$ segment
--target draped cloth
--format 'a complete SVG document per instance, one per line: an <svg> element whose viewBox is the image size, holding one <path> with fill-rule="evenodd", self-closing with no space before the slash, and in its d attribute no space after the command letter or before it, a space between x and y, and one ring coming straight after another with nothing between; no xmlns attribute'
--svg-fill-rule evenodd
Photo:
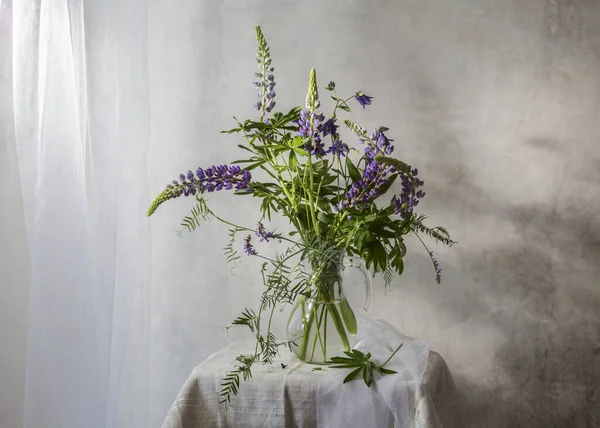
<svg viewBox="0 0 600 428"><path fill-rule="evenodd" d="M25 428L102 428L118 426L148 427L149 257L150 242L145 210L150 199L146 187L146 156L149 140L148 119L149 113L146 32L146 0L2 0L2 33L12 39L12 91L15 143L30 258L30 299L29 303L24 421Z"/></svg>
<svg viewBox="0 0 600 428"><path fill-rule="evenodd" d="M369 389L360 378L346 384L341 384L348 371L315 366L302 362L289 352L281 351L280 358L272 365L255 364L252 369L252 378L240 384L238 395L233 397L229 405L219 404L221 384L226 373L236 364L235 357L241 353L251 353L254 348L252 342L236 342L211 356L194 369L182 387L166 417L162 428L284 427L323 428L351 427L372 428L458 428L458 395L451 375L443 359L436 352L430 352L426 344L403 335L385 321L377 320L361 320L359 338L356 348L372 352L375 361L381 363L387 359L400 340L404 345L386 367L396 370L398 374L377 377Z"/></svg>
<svg viewBox="0 0 600 428"><path fill-rule="evenodd" d="M380 364L386 361L398 346L402 344L401 348L387 364L386 368L396 371L396 375L386 375L373 382L372 387L368 389L361 379L343 385L343 380L348 371L333 370L330 376L322 379L319 385L317 395L317 418L319 427L328 428L339 428L351 426L385 428L389 426L395 428L408 428L412 426L413 416L415 412L417 392L428 363L429 349L427 344L404 335L386 321L378 319L371 320L360 319L358 339L354 348L371 355L371 360Z"/></svg>

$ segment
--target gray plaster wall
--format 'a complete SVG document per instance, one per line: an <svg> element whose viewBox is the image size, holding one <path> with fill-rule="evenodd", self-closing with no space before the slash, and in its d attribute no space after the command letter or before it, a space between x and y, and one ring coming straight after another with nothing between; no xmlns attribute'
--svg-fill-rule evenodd
<svg viewBox="0 0 600 428"><path fill-rule="evenodd" d="M394 281L394 290L385 296L380 279L372 314L388 319L402 331L425 340L445 358L465 399L465 427L600 427L600 49L600 2L588 0L375 0L318 1L252 0L155 0L151 2L149 30L152 144L150 158L150 189L157 192L179 172L241 156L236 137L217 134L234 124L232 115L243 118L253 114L254 26L260 23L271 46L276 75L279 108L303 103L310 67L315 66L322 85L334 79L341 91L363 90L376 97L371 108L355 111L354 119L368 128L386 124L396 145L396 155L419 167L428 193L420 208L429 215L431 224L444 224L460 243L452 249L434 248L443 268L443 283L437 286L426 253L410 239L405 274ZM193 365L223 345L228 338L222 328L245 306L254 306L260 289L257 264L245 259L231 275L220 251L227 241L226 228L213 224L179 240L173 232L191 205L180 199L161 208L152 219L153 348L154 420L158 423ZM255 220L258 206L251 200L216 194L210 202L215 211L246 224ZM239 333L229 331L229 340Z"/></svg>

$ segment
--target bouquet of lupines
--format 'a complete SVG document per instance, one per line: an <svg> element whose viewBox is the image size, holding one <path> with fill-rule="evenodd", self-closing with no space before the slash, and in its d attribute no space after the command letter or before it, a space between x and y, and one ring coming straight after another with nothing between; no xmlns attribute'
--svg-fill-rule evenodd
<svg viewBox="0 0 600 428"><path fill-rule="evenodd" d="M238 363L223 380L222 401L227 401L238 391L240 376L246 381L250 376L253 363L272 363L280 345L294 346L298 356L305 361L311 346L308 334L298 339L302 342L278 341L271 332L271 322L275 308L288 304L296 308L307 299L317 297L327 304L326 310L340 335L356 332L356 321L348 307L332 305L334 282L323 280L341 255L360 257L374 274L382 273L388 287L394 274L402 274L406 249L403 237L411 232L417 236L430 256L436 281L440 282L441 268L421 238L424 234L443 244L454 244L443 227L429 228L423 224L425 217L416 213L416 209L425 194L418 170L407 163L391 156L394 150L387 128L382 126L370 133L348 118L340 118L341 113L350 113L352 102L365 109L374 99L359 90L346 98L338 96L334 81L324 87L331 95L333 110L327 117L322 109L315 70L311 69L305 107L294 107L286 113L275 111L275 82L270 50L260 28L256 26L258 70L254 84L258 91L257 118L238 123L236 128L223 132L241 134L246 142L238 146L248 153L248 157L228 164L190 170L171 182L155 199L148 210L149 217L166 201L183 196L196 198L192 214L184 219L182 231L193 231L211 217L230 226L230 242L225 248L227 262L234 263L239 257L237 245L249 256L263 259L261 274L265 287L257 310L246 309L232 324L247 326L257 338L254 353L237 357ZM237 225L216 214L207 205L206 194L222 190L261 199L260 214L255 225ZM344 367L355 368L346 380L351 380L361 372L368 385L374 371L384 374L392 372L368 360L370 356L351 349L347 338L343 343L346 357L335 357L328 361ZM253 243L257 240L261 242L277 241L289 244L286 250L273 257L262 256ZM275 212L289 219L291 231L284 233L268 230L265 224ZM362 151L352 147L341 139L340 126L347 127ZM268 181L253 180L251 170L265 171ZM396 181L400 183L400 192L384 199ZM317 312L305 318L318 323ZM314 355L317 337L311 348Z"/></svg>

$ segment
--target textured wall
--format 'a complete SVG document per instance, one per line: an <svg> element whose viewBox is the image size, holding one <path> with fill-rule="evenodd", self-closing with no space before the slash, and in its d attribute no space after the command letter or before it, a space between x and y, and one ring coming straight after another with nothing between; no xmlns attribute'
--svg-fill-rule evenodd
<svg viewBox="0 0 600 428"><path fill-rule="evenodd" d="M250 83L254 69L254 24L261 24L272 47L280 108L303 102L309 68L315 65L322 84L333 78L343 91L362 89L376 97L372 108L356 112L355 119L369 128L385 124L396 141L397 154L421 169L428 195L421 206L433 223L445 224L461 245L436 251L444 269L443 283L436 286L426 254L412 240L405 275L395 280L395 289L385 297L380 286L373 314L385 317L404 332L424 339L445 357L466 400L465 427L600 427L600 184L600 2L589 0L388 0L368 1L156 0L151 2L149 34L152 114L151 190L158 192L166 182L188 168L226 161L239 154L236 137L217 134L233 124L231 116L248 117L255 95ZM154 419L160 420L192 366L225 343L224 326L244 305L254 305L260 288L257 265L245 259L231 277L219 251L226 244L226 229L213 223L194 235L178 239L173 231L190 206L182 200L163 206L152 220L153 260L153 345ZM252 221L257 209L253 200L216 195L210 203L217 211L237 221Z"/></svg>

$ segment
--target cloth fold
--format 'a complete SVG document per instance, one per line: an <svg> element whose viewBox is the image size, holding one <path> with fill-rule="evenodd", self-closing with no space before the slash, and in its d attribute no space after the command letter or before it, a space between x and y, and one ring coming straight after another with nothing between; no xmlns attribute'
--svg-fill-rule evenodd
<svg viewBox="0 0 600 428"><path fill-rule="evenodd" d="M331 375L322 378L317 389L317 419L319 428L344 428L350 426L358 426L366 428L407 428L411 426L416 407L415 397L427 366L429 355L429 348L427 344L402 334L388 322L378 319L359 319L359 331L355 348L365 353L370 352L372 361L381 364L386 361L398 346L402 343L402 347L385 367L399 372L393 375L377 376L370 388L359 379L343 385L343 380L348 373L344 370L331 370Z"/></svg>

